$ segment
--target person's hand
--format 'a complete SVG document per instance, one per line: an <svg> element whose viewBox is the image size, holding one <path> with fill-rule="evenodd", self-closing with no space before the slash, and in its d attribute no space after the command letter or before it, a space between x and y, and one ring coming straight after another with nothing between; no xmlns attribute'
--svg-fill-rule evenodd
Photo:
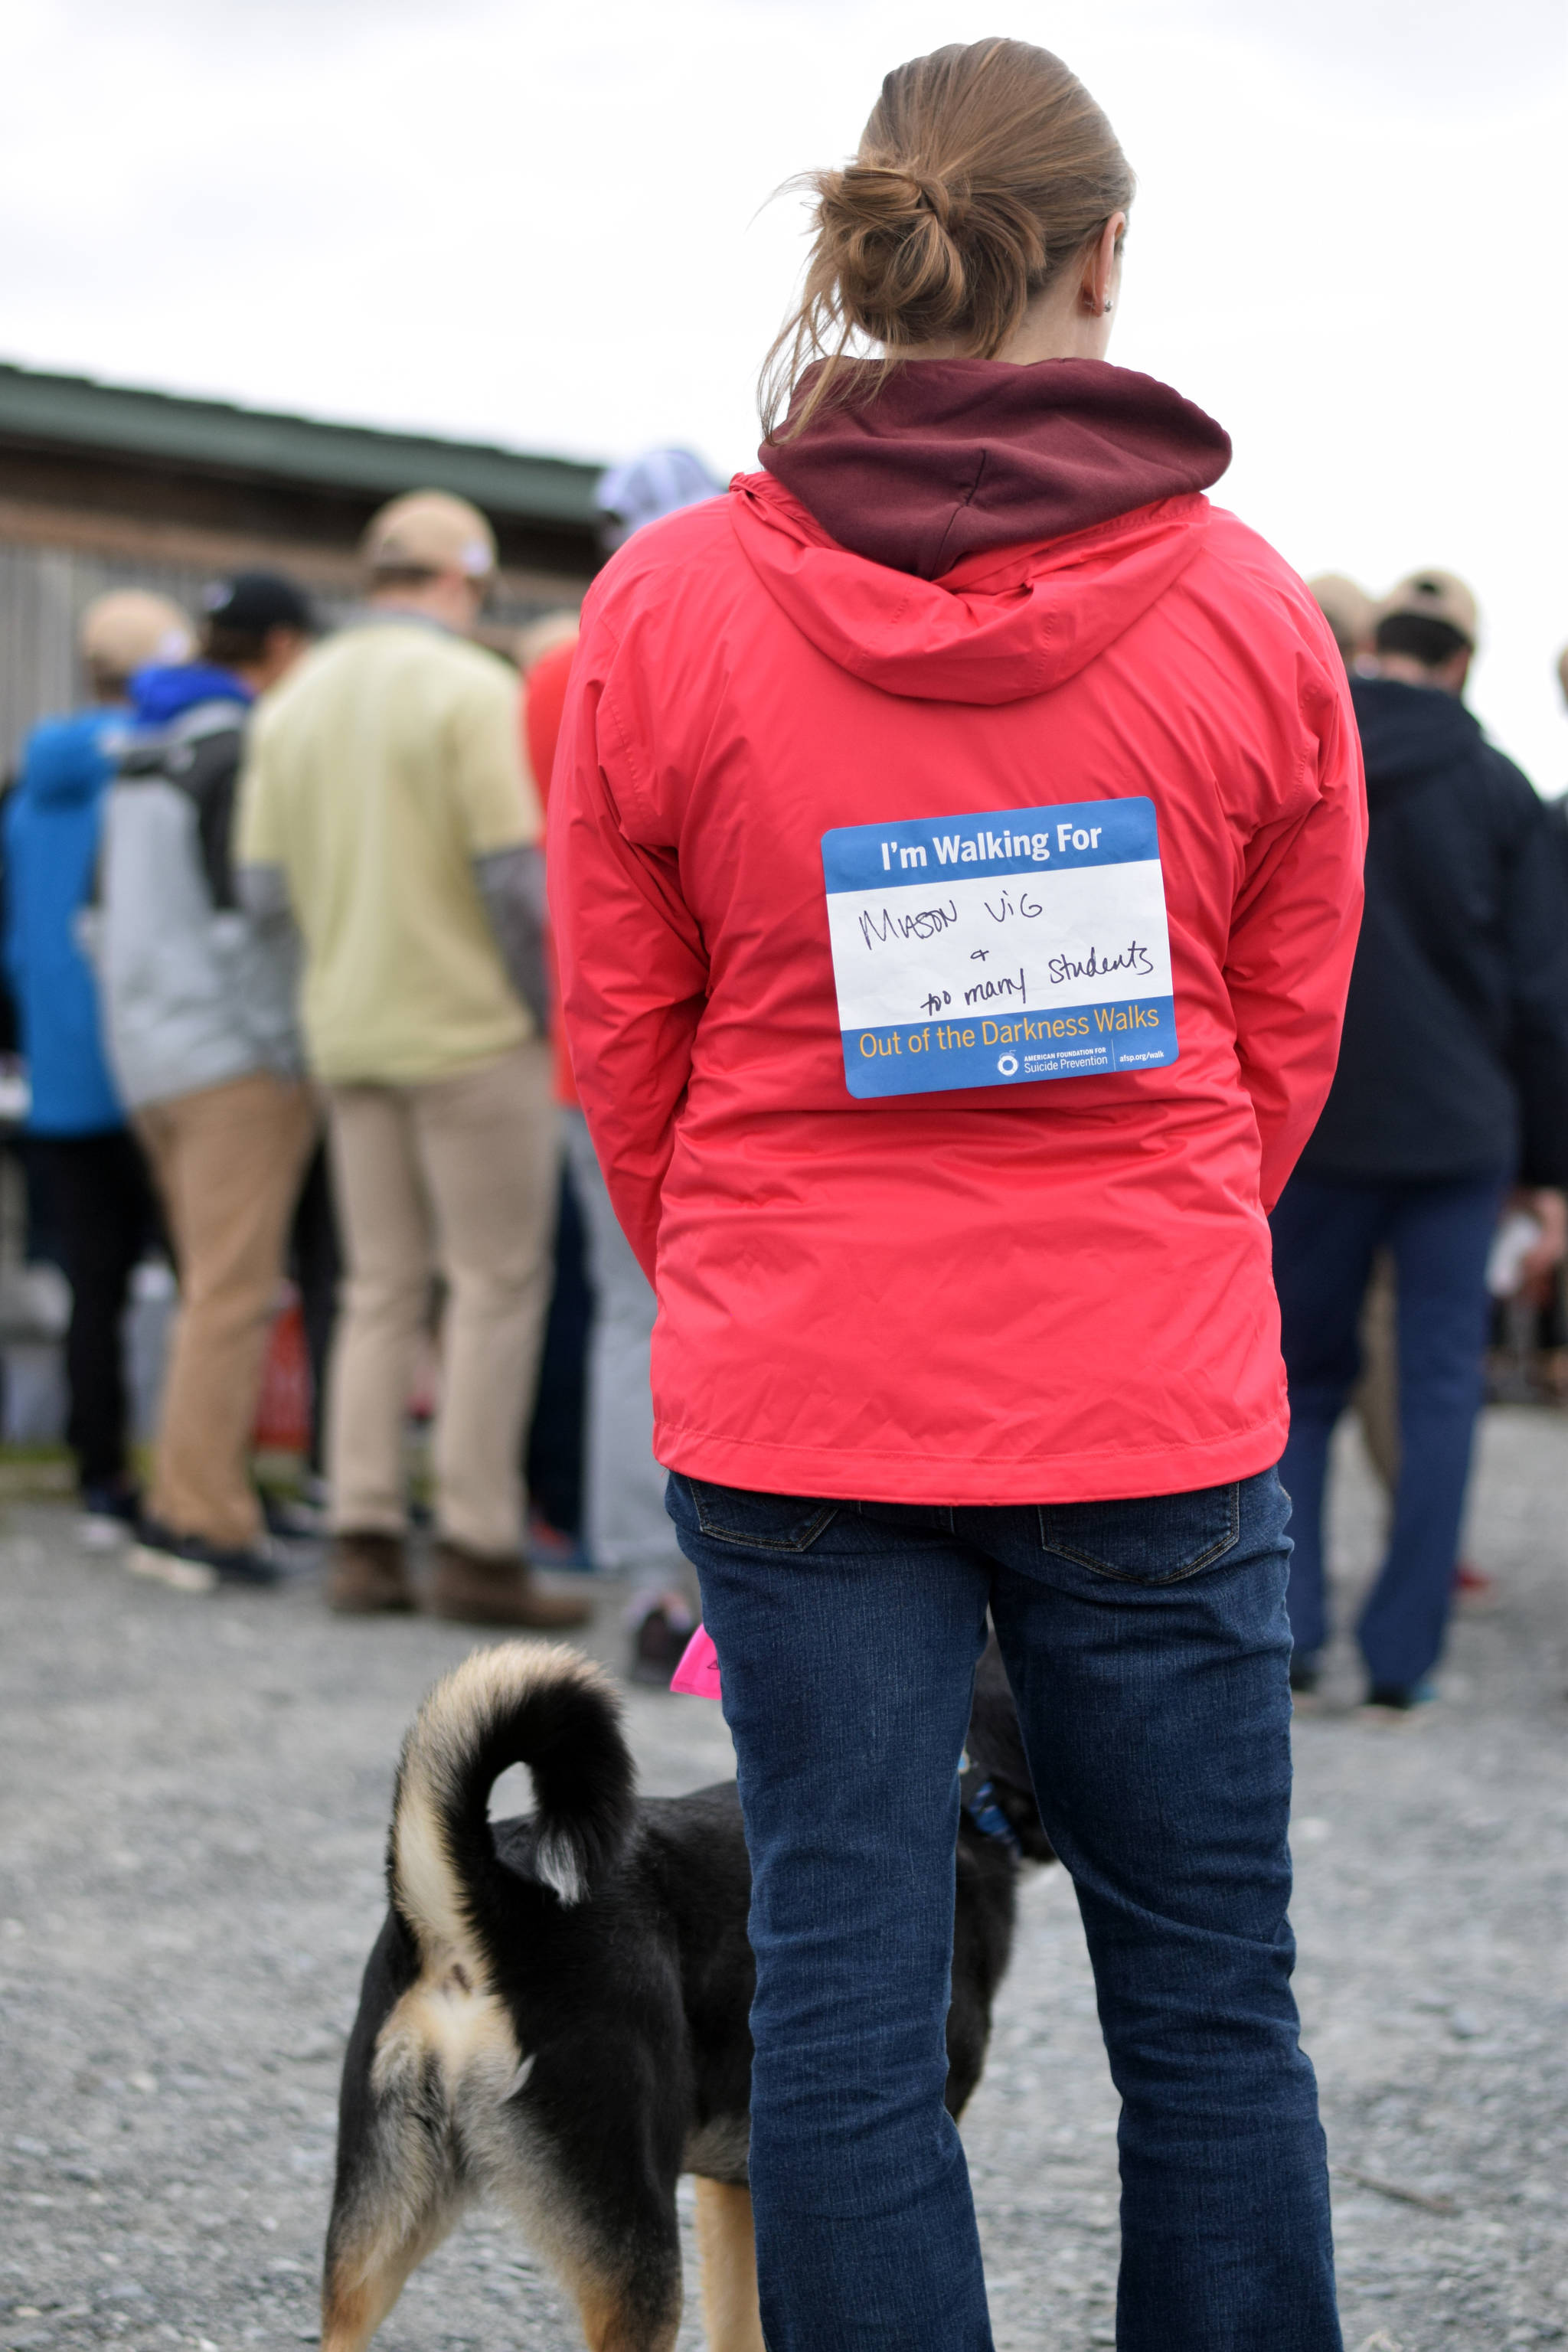
<svg viewBox="0 0 1568 2352"><path fill-rule="evenodd" d="M1517 1196L1518 1204L1535 1219L1541 1229L1540 1237L1525 1255L1521 1265L1521 1288L1531 1287L1563 1264L1568 1253L1568 1197L1560 1190L1544 1188L1522 1192Z"/></svg>

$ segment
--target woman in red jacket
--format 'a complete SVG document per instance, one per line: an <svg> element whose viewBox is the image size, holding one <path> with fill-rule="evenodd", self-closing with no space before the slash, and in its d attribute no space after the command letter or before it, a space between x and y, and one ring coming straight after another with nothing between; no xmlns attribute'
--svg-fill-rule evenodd
<svg viewBox="0 0 1568 2352"><path fill-rule="evenodd" d="M1106 120L1059 60L1018 43L947 48L889 74L852 166L817 175L817 237L761 472L630 542L588 598L551 809L550 875L574 1070L618 1215L659 1294L653 1365L658 1449L719 1654L753 1867L752 2186L764 2329L773 2352L977 2352L991 2342L967 2175L942 2099L960 1758L988 1610L1005 1651L1047 1829L1077 1885L1122 2115L1122 2352L1327 2352L1337 2344L1324 2147L1289 1985L1288 1506L1274 1472L1288 1424L1266 1219L1328 1088L1358 921L1365 807L1341 663L1312 599L1271 549L1203 497L1229 458L1221 428L1162 383L1104 363L1132 179Z"/></svg>

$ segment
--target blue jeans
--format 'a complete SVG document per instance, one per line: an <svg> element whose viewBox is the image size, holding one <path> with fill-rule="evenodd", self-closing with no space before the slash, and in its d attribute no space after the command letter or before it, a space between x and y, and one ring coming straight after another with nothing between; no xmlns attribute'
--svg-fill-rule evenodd
<svg viewBox="0 0 1568 2352"><path fill-rule="evenodd" d="M668 1507L701 1581L705 1620L719 1654L753 1875L750 1933L757 1964L751 2165L763 2327L770 2352L988 2352L992 2343L975 2222L960 2138L943 2106L961 1756L989 1607L1008 1667L1045 1826L1077 1887L1121 2113L1122 2253L1117 2340L1123 2352L1338 2352L1325 2150L1289 1982L1288 1507L1273 1472L1189 1496L1035 1508L893 1506L755 1494L672 1476Z"/></svg>
<svg viewBox="0 0 1568 2352"><path fill-rule="evenodd" d="M1419 1683L1440 1655L1447 1620L1482 1378L1488 1304L1484 1270L1504 1191L1502 1178L1378 1184L1331 1182L1298 1176L1290 1181L1272 1216L1275 1275L1291 1410L1290 1439L1279 1470L1293 1506L1289 1611L1297 1650L1310 1658L1327 1636L1321 1520L1331 1433L1359 1373L1358 1325L1374 1253L1390 1248L1396 1277L1400 1472L1386 1557L1357 1630L1373 1686L1408 1688Z"/></svg>

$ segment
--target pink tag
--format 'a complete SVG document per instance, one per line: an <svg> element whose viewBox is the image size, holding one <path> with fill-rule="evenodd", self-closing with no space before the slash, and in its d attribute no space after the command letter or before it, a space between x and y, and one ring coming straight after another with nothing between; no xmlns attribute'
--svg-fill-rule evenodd
<svg viewBox="0 0 1568 2352"><path fill-rule="evenodd" d="M671 1692L717 1700L721 1697L720 1668L715 1645L703 1626L699 1624L683 1654L669 1685Z"/></svg>

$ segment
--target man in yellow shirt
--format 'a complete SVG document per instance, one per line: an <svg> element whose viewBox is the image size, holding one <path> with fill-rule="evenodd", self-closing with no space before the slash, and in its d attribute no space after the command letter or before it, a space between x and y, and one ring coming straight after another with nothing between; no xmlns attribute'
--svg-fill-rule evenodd
<svg viewBox="0 0 1568 2352"><path fill-rule="evenodd" d="M405 1418L434 1272L446 1277L442 1394L435 1433L437 1538L432 1608L464 1622L552 1627L583 1622L586 1607L540 1590L521 1555L521 1434L535 1379L549 1278L560 1144L545 1042L541 807L521 749L518 681L501 659L468 641L496 564L495 541L482 515L464 501L430 490L398 499L374 517L364 538L369 598L362 616L311 654L257 719L243 783L237 853L245 903L258 916L296 925L303 946L300 1014L311 1068L324 1087L348 1271L329 1385L327 1452L335 1537L327 1594L334 1609L356 1612L414 1606L405 1558Z"/></svg>

